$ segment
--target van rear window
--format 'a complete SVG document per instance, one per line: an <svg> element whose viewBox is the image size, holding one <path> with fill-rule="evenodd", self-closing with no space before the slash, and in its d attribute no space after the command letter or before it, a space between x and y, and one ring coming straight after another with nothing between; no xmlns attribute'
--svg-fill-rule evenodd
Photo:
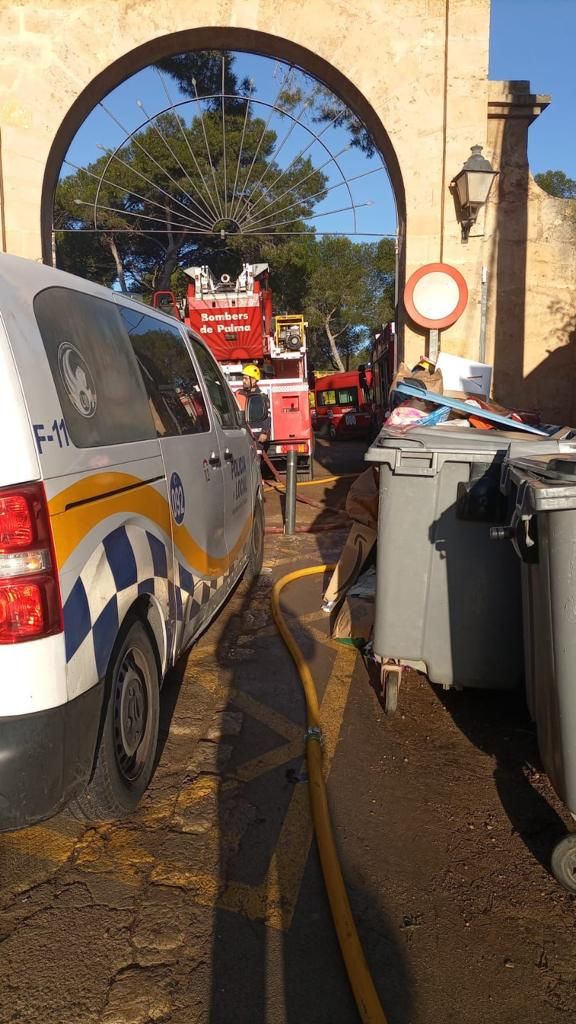
<svg viewBox="0 0 576 1024"><path fill-rule="evenodd" d="M156 432L148 398L128 334L119 311L114 302L68 288L52 287L38 294L34 301L34 311L49 363L70 438L80 448L117 444L155 438Z"/></svg>

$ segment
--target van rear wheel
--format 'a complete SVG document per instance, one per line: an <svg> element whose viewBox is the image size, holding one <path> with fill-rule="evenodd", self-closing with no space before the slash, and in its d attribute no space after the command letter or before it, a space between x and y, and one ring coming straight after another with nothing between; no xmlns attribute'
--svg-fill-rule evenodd
<svg viewBox="0 0 576 1024"><path fill-rule="evenodd" d="M112 655L106 678L107 705L92 776L84 792L77 797L71 808L76 815L92 821L112 820L127 816L134 811L149 783L154 767L159 732L160 674L157 659L149 636L141 621L132 619L121 635Z"/></svg>

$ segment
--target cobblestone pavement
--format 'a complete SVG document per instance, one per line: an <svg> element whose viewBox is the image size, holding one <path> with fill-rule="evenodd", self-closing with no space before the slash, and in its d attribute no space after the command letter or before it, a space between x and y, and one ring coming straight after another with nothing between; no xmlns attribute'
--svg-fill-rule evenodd
<svg viewBox="0 0 576 1024"><path fill-rule="evenodd" d="M242 583L219 618L164 687L160 758L153 781L136 815L124 822L87 829L66 814L27 831L0 836L0 1024L352 1024L357 1018L332 928L309 819L306 772L302 757L304 710L299 681L272 624L269 607L271 580L301 565L333 561L346 533L331 533L268 538L265 573L251 591ZM320 579L293 584L285 604L319 686L325 733L326 770L337 836L353 907L390 1024L483 1024L489 1018L501 1024L547 1024L572 1020L576 993L574 902L555 885L543 865L563 814L538 766L533 733L518 696L441 693L415 674L403 685L397 717L385 719L360 658L327 638L328 624L319 609Z"/></svg>

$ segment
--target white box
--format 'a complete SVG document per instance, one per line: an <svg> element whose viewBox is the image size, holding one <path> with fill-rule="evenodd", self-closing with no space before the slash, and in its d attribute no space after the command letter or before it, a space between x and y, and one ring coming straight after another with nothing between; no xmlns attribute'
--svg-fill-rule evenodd
<svg viewBox="0 0 576 1024"><path fill-rule="evenodd" d="M447 353L441 352L435 365L442 373L444 391L462 391L468 394L486 397L490 395L492 375L492 369L490 365L470 360Z"/></svg>

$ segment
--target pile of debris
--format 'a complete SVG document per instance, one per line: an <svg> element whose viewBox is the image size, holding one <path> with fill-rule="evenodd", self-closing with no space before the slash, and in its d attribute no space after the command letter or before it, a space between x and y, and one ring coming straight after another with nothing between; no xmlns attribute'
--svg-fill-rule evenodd
<svg viewBox="0 0 576 1024"><path fill-rule="evenodd" d="M431 427L441 431L456 426L485 431L494 430L516 431L541 436L548 436L558 428L542 426L538 413L505 408L489 398L492 370L487 364L474 363L443 352L435 365L423 357L411 371L403 362L399 368L390 389L388 413L382 428L396 435ZM374 464L356 479L348 494L346 510L352 524L344 549L323 598L323 610L331 616L331 634L333 639L369 650L373 630L376 589L376 548L378 522L379 468Z"/></svg>
<svg viewBox="0 0 576 1024"><path fill-rule="evenodd" d="M475 429L517 429L539 434L548 434L548 430L542 427L538 412L510 409L500 405L489 398L492 368L486 364L472 362L443 352L435 365L423 357L411 371L403 362L400 366L390 388L390 410L383 426L403 429L437 425L457 419L460 426L469 426Z"/></svg>

